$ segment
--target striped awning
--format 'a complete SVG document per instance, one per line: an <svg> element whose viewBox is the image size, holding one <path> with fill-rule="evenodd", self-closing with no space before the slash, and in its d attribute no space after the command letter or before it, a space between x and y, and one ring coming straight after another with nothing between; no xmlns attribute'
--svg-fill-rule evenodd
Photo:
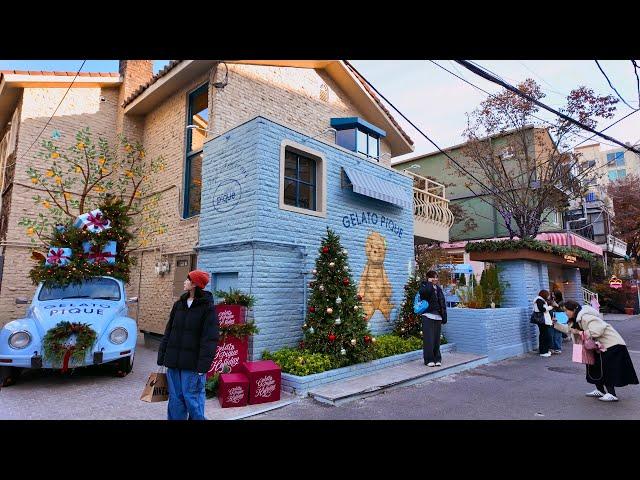
<svg viewBox="0 0 640 480"><path fill-rule="evenodd" d="M354 168L346 167L342 167L353 187L353 192L387 202L405 208L413 209L412 187L408 186L406 189L389 181L359 171Z"/></svg>
<svg viewBox="0 0 640 480"><path fill-rule="evenodd" d="M580 236L570 233L563 232L561 233L542 233L537 236L536 239L549 242L554 245L576 247L596 254L602 257L604 249L593 242Z"/></svg>

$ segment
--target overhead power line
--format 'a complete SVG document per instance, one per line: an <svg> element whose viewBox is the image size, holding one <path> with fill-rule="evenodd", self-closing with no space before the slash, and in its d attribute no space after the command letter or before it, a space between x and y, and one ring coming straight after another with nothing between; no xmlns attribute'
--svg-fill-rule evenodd
<svg viewBox="0 0 640 480"><path fill-rule="evenodd" d="M476 89L484 93L490 97L495 97L496 95L489 92L469 81L460 75L458 75L432 60L429 61L443 70L461 80ZM549 125L556 126L551 122L532 114L532 117ZM580 138L585 139L582 143L594 137L588 137L577 134L573 134ZM614 147L617 146L606 142L601 142L610 146Z"/></svg>
<svg viewBox="0 0 640 480"><path fill-rule="evenodd" d="M638 101L640 106L640 78L638 75L638 68L639 68L635 60L631 60L632 64L634 67L634 73L636 77L637 81Z"/></svg>
<svg viewBox="0 0 640 480"><path fill-rule="evenodd" d="M417 126L409 119L374 86L349 62L345 60L345 62L368 86L390 106L406 121L441 153L444 155L463 172L478 183L478 184L486 189L486 190L499 197L501 196L501 192L496 191L495 189L488 186L465 168L438 145ZM467 187L474 195L478 196L468 185Z"/></svg>
<svg viewBox="0 0 640 480"><path fill-rule="evenodd" d="M607 81L612 90L614 90L614 91L617 95L628 107L632 109L636 109L636 108L630 105L621 95L613 85L607 75L602 68L598 60L595 60L595 62L601 72Z"/></svg>
<svg viewBox="0 0 640 480"><path fill-rule="evenodd" d="M548 111L573 124L583 129L599 136L635 153L640 155L640 151L632 147L627 146L625 143L602 133L552 108L521 91L512 85L497 78L491 74L465 60L457 60L458 63L475 74L492 82L497 84Z"/></svg>

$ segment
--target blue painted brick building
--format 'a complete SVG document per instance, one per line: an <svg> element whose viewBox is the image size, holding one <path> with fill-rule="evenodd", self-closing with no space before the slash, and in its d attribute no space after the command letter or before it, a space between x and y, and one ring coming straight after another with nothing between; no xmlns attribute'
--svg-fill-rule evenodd
<svg viewBox="0 0 640 480"><path fill-rule="evenodd" d="M365 159L343 148L316 140L260 116L208 141L204 147L198 267L212 273L212 289L238 288L257 297L252 316L261 332L254 337L250 350L251 359L259 359L263 351L296 345L302 338L308 288L321 240L329 226L340 236L343 247L347 249L352 279L360 286L365 266L375 261L365 253L365 244L375 238L385 244L384 270L391 286L389 302L394 306L387 318L377 309L368 322L374 335L390 331L399 311L405 285L413 265L413 226L412 179L386 166ZM293 181L285 179L285 158L312 159L315 170L311 177L316 196L314 211L306 204L295 206L286 203L286 195L291 195ZM298 181L301 192L306 185Z"/></svg>

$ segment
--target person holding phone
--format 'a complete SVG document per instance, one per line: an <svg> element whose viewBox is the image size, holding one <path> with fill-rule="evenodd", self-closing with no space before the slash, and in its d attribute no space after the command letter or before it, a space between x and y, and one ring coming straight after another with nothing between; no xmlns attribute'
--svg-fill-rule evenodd
<svg viewBox="0 0 640 480"><path fill-rule="evenodd" d="M425 365L430 367L441 366L442 359L440 350L441 328L447 321L446 300L442 289L438 283L438 273L432 270L427 272L426 277L426 281L422 282L419 290L420 300L427 300L429 305L426 312L421 314L422 320L423 342L423 356Z"/></svg>
<svg viewBox="0 0 640 480"><path fill-rule="evenodd" d="M625 342L619 333L608 323L604 321L599 312L589 305L580 305L572 300L567 300L564 304L564 309L569 319L568 324L564 325L554 320L553 328L571 335L573 343L581 343L580 337L583 332L590 338L600 343L604 351L595 353L595 364L586 366L586 381L591 384L595 384L596 388L585 396L597 398L602 401L609 402L618 401L615 388L639 383L634 367Z"/></svg>
<svg viewBox="0 0 640 480"><path fill-rule="evenodd" d="M562 354L562 348L563 334L560 330L552 329L551 332L551 345L550 352L553 354ZM555 318L557 314L565 315L564 310L562 307L563 303L563 295L559 290L555 290L552 294L551 300L552 300L551 304L553 307L552 313L552 317Z"/></svg>

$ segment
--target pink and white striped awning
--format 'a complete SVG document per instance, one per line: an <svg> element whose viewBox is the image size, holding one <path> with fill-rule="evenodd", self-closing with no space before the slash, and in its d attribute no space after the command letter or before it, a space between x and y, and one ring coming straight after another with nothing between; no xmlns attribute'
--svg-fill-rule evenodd
<svg viewBox="0 0 640 480"><path fill-rule="evenodd" d="M557 233L541 233L535 238L542 241L547 241L554 245L575 247L583 249L601 256L603 255L603 249L592 241L572 233L561 232Z"/></svg>
<svg viewBox="0 0 640 480"><path fill-rule="evenodd" d="M575 234L569 233L570 244L568 240L566 232L560 232L556 233L542 233L537 235L535 239L542 241L546 241L554 245L563 246L569 246L582 249L600 256L603 256L603 249L593 242ZM504 240L509 239L506 237L501 237L499 238L463 241L441 244L442 248L447 249L455 249L464 248L468 242L479 242L487 240Z"/></svg>

